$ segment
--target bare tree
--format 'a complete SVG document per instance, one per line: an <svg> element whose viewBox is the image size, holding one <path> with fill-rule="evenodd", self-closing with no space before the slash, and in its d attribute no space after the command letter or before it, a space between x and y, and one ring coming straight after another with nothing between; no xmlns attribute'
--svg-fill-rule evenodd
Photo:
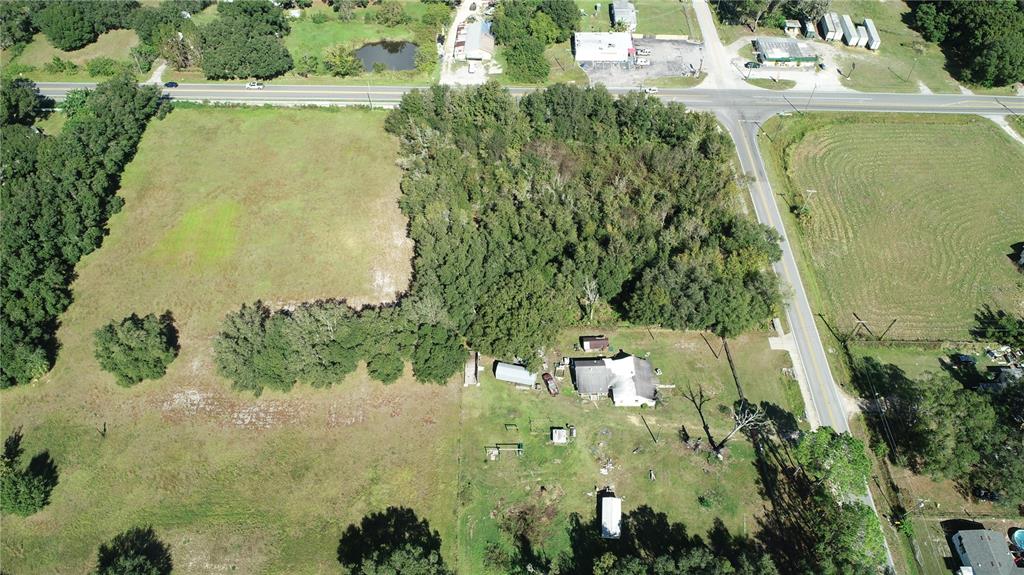
<svg viewBox="0 0 1024 575"><path fill-rule="evenodd" d="M766 424L767 420L766 414L760 406L751 404L742 400L734 415L734 427L721 441L715 441L703 412L704 406L715 397L704 393L703 386L698 386L697 392L690 386L682 393L695 407L701 420L704 431L711 447L718 457L722 457L721 453L730 439L737 433L745 429L756 429Z"/></svg>
<svg viewBox="0 0 1024 575"><path fill-rule="evenodd" d="M593 322L594 307L600 298L600 295L597 282L594 278L587 278L583 284L583 298L584 302L588 308L589 316L589 321Z"/></svg>

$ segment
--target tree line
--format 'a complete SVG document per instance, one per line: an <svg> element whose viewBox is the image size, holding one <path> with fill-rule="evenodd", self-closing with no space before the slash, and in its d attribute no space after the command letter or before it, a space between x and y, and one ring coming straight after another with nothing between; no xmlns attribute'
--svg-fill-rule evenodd
<svg viewBox="0 0 1024 575"><path fill-rule="evenodd" d="M727 23L744 25L756 32L757 28L762 25L775 28L782 28L787 18L810 20L815 23L826 13L831 9L831 0L714 0L714 5L719 18Z"/></svg>
<svg viewBox="0 0 1024 575"><path fill-rule="evenodd" d="M396 305L356 311L337 301L316 302L274 313L257 303L229 316L215 347L219 371L242 389L289 388L298 381L321 386L336 382L365 360L374 378L393 381L407 359L419 380L443 382L460 369L467 345L483 353L538 367L540 354L565 327L585 321L596 304L626 320L681 329L708 329L729 337L769 320L780 298L777 280L768 267L781 256L776 232L734 212L736 193L729 141L712 116L637 94L615 99L605 89L557 85L517 100L492 82L474 89L454 90L439 86L409 93L386 120L386 129L400 139L403 176L399 203L416 246L410 290Z"/></svg>
<svg viewBox="0 0 1024 575"><path fill-rule="evenodd" d="M571 0L512 0L499 3L494 14L491 31L497 43L505 46L505 72L511 80L530 83L541 83L547 79L551 67L544 56L544 50L549 44L568 41L577 28L580 16L578 6Z"/></svg>
<svg viewBox="0 0 1024 575"><path fill-rule="evenodd" d="M967 0L911 0L912 24L927 40L940 44L944 52L954 65L951 72L967 81L988 87L1009 85L1018 82L1024 82L1024 3L1014 0L998 0L982 2Z"/></svg>
<svg viewBox="0 0 1024 575"><path fill-rule="evenodd" d="M99 246L106 232L106 222L124 203L116 194L122 170L131 159L150 118L169 109L159 98L159 89L151 86L139 87L131 77L123 76L101 84L86 95L79 111L70 118L59 135L46 137L30 126L42 114L43 100L33 83L25 80L4 81L0 89L0 115L3 141L0 207L3 221L0 237L0 324L0 387L25 383L49 370L58 349L56 338L59 316L72 302L70 286L78 260Z"/></svg>

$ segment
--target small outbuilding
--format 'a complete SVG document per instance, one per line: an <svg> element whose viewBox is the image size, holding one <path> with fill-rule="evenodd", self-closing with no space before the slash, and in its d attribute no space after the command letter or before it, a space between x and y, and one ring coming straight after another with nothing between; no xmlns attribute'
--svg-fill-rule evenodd
<svg viewBox="0 0 1024 575"><path fill-rule="evenodd" d="M611 16L613 25L623 25L626 31L633 32L636 30L638 22L637 12L635 7L631 0L613 0L611 6Z"/></svg>
<svg viewBox="0 0 1024 575"><path fill-rule="evenodd" d="M810 20L804 20L803 23L803 34L804 38L811 39L817 38L817 34L816 32L814 23Z"/></svg>
<svg viewBox="0 0 1024 575"><path fill-rule="evenodd" d="M632 39L632 34L628 32L575 32L573 38L573 50L576 61L582 63L586 62L609 63L626 63L635 52Z"/></svg>
<svg viewBox="0 0 1024 575"><path fill-rule="evenodd" d="M844 42L849 46L857 46L859 42L859 34L855 25L849 15L842 15L840 21Z"/></svg>
<svg viewBox="0 0 1024 575"><path fill-rule="evenodd" d="M529 372L527 368L521 365L502 362L496 362L494 373L496 379L515 384L517 388L526 389L530 389L534 388L537 378L537 374Z"/></svg>
<svg viewBox="0 0 1024 575"><path fill-rule="evenodd" d="M799 34L801 30L801 23L797 20L788 19L784 21L783 30L788 34L795 35Z"/></svg>
<svg viewBox="0 0 1024 575"><path fill-rule="evenodd" d="M1005 536L995 531L983 529L958 531L952 538L953 547L963 566L959 573L968 573L974 575L1013 575L1017 572Z"/></svg>
<svg viewBox="0 0 1024 575"><path fill-rule="evenodd" d="M603 351L608 349L610 345L610 340L605 336L600 335L596 336L580 336L580 345L582 350L587 352L596 351Z"/></svg>
<svg viewBox="0 0 1024 575"><path fill-rule="evenodd" d="M866 31L867 37L866 47L871 50L878 50L880 46L881 40L880 35L872 19L866 18L864 20L864 27Z"/></svg>
<svg viewBox="0 0 1024 575"><path fill-rule="evenodd" d="M568 443L568 433L566 429L562 427L551 427L551 440L553 444L560 445L564 445Z"/></svg>
<svg viewBox="0 0 1024 575"><path fill-rule="evenodd" d="M601 518L600 516L601 532L601 537L605 539L619 539L621 535L621 499L614 496L614 493L607 492L605 496L601 498L600 502Z"/></svg>
<svg viewBox="0 0 1024 575"><path fill-rule="evenodd" d="M823 15L819 22L820 29L822 38L827 41L836 41L842 38L842 30L839 15L834 12L830 12Z"/></svg>

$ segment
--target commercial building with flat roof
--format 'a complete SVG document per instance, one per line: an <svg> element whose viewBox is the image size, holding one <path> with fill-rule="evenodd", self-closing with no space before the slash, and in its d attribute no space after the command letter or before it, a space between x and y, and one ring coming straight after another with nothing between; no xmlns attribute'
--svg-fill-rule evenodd
<svg viewBox="0 0 1024 575"><path fill-rule="evenodd" d="M760 61L769 63L802 65L815 63L818 59L817 55L809 43L789 38L755 38L754 49Z"/></svg>
<svg viewBox="0 0 1024 575"><path fill-rule="evenodd" d="M627 62L634 51L631 32L575 32L573 38L573 52L577 62Z"/></svg>

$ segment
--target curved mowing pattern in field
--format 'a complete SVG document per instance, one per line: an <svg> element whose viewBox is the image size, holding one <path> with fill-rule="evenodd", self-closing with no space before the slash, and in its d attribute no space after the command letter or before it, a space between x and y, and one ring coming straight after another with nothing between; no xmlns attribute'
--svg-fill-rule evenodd
<svg viewBox="0 0 1024 575"><path fill-rule="evenodd" d="M1007 256L1013 243L1024 240L1024 148L1009 140L988 120L968 118L908 121L873 117L860 121L822 125L790 148L789 175L795 190L810 190L811 221L802 232L822 288L823 312L844 327L852 325L855 312L877 333L898 318L890 337L912 339L965 338L978 306L987 303L1020 310L1024 304L1022 280Z"/></svg>

